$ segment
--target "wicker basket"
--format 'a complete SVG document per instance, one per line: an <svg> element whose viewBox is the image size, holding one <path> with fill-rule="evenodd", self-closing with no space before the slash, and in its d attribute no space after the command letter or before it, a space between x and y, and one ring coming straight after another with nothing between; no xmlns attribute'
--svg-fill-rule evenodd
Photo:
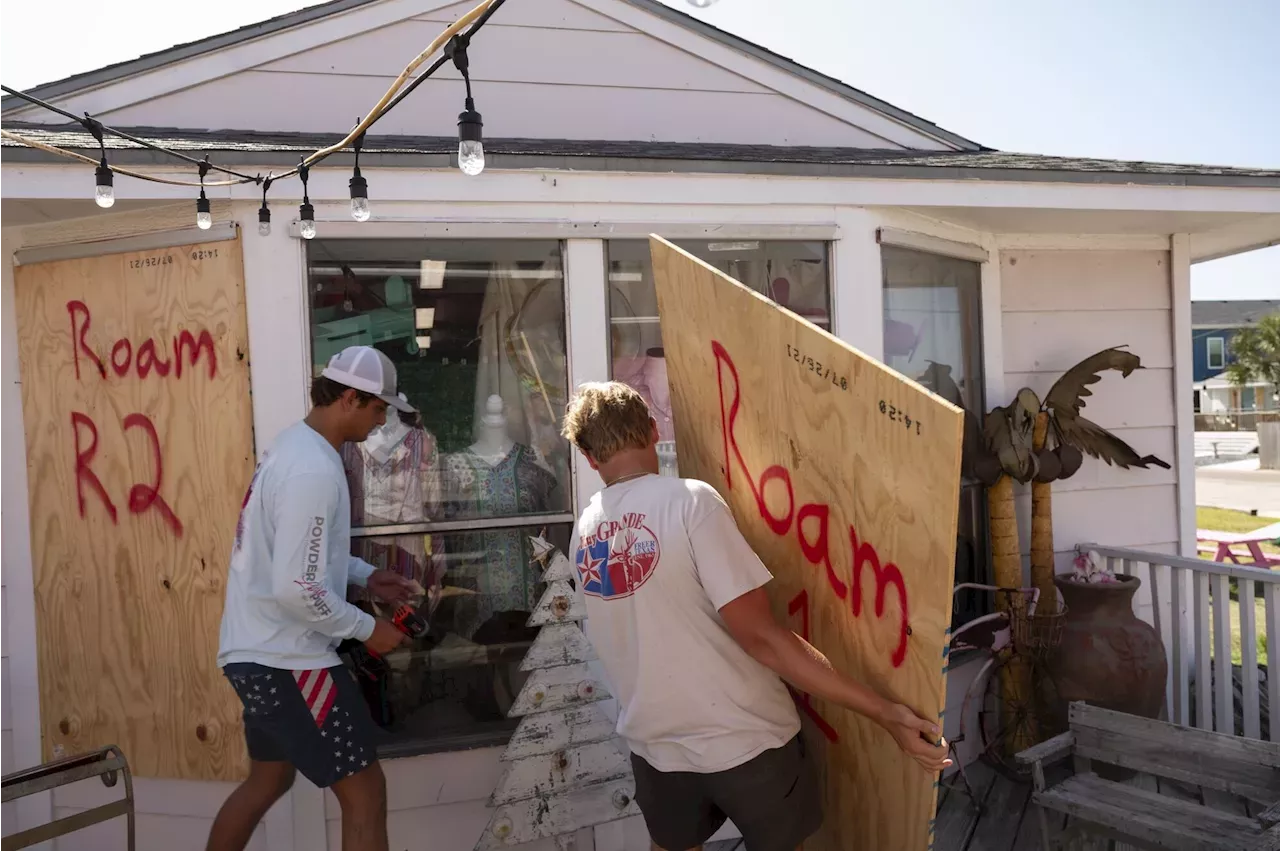
<svg viewBox="0 0 1280 851"><path fill-rule="evenodd" d="M1065 604L1056 599L1052 601L1053 611L1045 611L1046 606L1040 605L1032 616L1028 616L1025 607L1017 606L1010 613L1014 647L1019 654L1042 661L1061 643L1064 618L1067 610Z"/></svg>

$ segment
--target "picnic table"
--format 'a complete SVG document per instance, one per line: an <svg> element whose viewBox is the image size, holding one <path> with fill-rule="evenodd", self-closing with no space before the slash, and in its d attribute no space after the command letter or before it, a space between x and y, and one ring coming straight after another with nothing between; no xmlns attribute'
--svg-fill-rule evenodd
<svg viewBox="0 0 1280 851"><path fill-rule="evenodd" d="M1252 566L1267 567L1280 565L1280 557L1270 556L1262 551L1261 545L1280 539L1280 521L1248 533L1234 533L1197 529L1198 550L1202 552L1215 552L1214 561L1221 562L1229 560L1233 563L1240 564L1239 555L1231 550L1232 546L1245 545L1252 560Z"/></svg>

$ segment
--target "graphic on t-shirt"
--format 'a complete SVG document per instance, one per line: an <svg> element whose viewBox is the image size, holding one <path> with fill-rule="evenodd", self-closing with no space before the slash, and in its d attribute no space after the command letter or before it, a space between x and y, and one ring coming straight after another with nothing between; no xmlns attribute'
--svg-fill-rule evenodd
<svg viewBox="0 0 1280 851"><path fill-rule="evenodd" d="M576 554L576 564L581 577L583 593L605 599L616 599L630 596L652 575L659 561L660 549L658 539L650 529L643 525L645 514L631 513L624 515L622 522L606 520L599 524L593 534L583 537Z"/></svg>
<svg viewBox="0 0 1280 851"><path fill-rule="evenodd" d="M238 553L241 547L245 525L245 516L247 507L252 496L254 487L258 479L263 466L260 463L255 470L245 494L237 522L233 550L233 554Z"/></svg>

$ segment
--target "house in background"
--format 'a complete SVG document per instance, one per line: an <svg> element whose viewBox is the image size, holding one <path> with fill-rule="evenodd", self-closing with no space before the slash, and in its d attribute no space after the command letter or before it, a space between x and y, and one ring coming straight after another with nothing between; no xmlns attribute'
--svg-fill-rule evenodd
<svg viewBox="0 0 1280 851"><path fill-rule="evenodd" d="M1280 300L1192 301L1192 363L1194 378L1193 401L1198 430L1253 428L1253 412L1275 410L1280 404L1276 396L1277 388L1262 382L1251 382L1242 387L1234 385L1222 373L1231 361L1231 341L1238 329L1252 325L1265 316L1280 311Z"/></svg>

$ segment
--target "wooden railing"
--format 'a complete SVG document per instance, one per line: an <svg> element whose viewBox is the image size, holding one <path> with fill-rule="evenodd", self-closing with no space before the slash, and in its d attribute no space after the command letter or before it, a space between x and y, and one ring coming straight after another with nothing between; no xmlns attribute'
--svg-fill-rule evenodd
<svg viewBox="0 0 1280 851"><path fill-rule="evenodd" d="M1158 631L1165 645L1169 666L1165 708L1168 721L1233 735L1280 741L1280 572L1145 551L1081 543L1079 550L1099 552L1116 573L1137 576L1145 585L1134 602L1138 614ZM1233 669L1233 631L1237 625L1240 638L1240 674L1238 694ZM1265 614L1259 619L1255 601L1258 590L1265 602ZM1259 660L1258 636L1265 638L1265 660ZM1267 703L1267 729L1263 730L1262 697ZM1258 664L1265 663L1265 684ZM1237 600L1231 600L1233 580Z"/></svg>

